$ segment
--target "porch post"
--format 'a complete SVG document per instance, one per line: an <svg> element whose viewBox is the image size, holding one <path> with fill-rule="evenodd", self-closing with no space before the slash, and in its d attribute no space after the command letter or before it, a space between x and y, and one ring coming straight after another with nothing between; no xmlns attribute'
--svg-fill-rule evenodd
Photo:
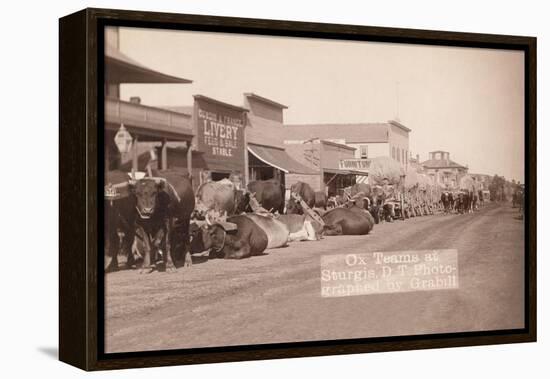
<svg viewBox="0 0 550 379"><path fill-rule="evenodd" d="M132 146L132 171L134 178L135 176L134 174L137 170L138 172L138 136L136 135L135 134Z"/></svg>
<svg viewBox="0 0 550 379"><path fill-rule="evenodd" d="M250 182L250 178L248 152L248 141L246 127L246 121L247 119L245 114L243 114L243 120L244 120L242 129L244 144L244 171L243 175L244 179L244 188L248 188L247 187Z"/></svg>
<svg viewBox="0 0 550 379"><path fill-rule="evenodd" d="M192 147L191 140L190 140L188 141L187 142L187 153L186 157L188 174L191 176L192 176Z"/></svg>
<svg viewBox="0 0 550 379"><path fill-rule="evenodd" d="M160 169L162 170L166 170L168 168L167 163L167 143L166 139L163 139L161 147L161 165Z"/></svg>

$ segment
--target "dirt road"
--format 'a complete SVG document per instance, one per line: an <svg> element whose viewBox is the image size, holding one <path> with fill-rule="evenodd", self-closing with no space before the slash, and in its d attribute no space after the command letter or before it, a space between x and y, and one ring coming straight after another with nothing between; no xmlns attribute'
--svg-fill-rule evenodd
<svg viewBox="0 0 550 379"><path fill-rule="evenodd" d="M241 260L213 260L195 264L190 268L180 268L176 274L160 273L140 274L135 270L106 274L105 352L118 352L230 345L253 344L463 331L506 329L523 327L524 277L524 233L523 222L515 218L517 211L508 204L499 205L491 204L474 214L458 215L434 215L377 225L370 236L325 237L322 241L292 243L289 247L268 251L270 255ZM459 289L328 298L320 297L320 256L327 254L378 251L441 249L458 249Z"/></svg>

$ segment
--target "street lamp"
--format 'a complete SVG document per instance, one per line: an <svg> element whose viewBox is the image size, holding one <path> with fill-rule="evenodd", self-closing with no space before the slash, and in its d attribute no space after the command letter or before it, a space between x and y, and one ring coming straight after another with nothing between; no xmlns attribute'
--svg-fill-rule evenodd
<svg viewBox="0 0 550 379"><path fill-rule="evenodd" d="M129 152L132 146L132 141L133 139L131 135L125 127L124 124L121 124L120 127L115 135L114 139L115 145L116 143L117 148L121 154Z"/></svg>

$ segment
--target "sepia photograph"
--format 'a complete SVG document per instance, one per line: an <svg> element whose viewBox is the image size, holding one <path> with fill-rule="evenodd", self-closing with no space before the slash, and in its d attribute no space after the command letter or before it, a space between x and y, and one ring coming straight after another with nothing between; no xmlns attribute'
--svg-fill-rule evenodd
<svg viewBox="0 0 550 379"><path fill-rule="evenodd" d="M104 26L102 136L104 200L103 263L99 277L103 282L103 347L105 354L186 349L524 329L526 324L525 235L525 51L517 50L312 38L117 26Z"/></svg>

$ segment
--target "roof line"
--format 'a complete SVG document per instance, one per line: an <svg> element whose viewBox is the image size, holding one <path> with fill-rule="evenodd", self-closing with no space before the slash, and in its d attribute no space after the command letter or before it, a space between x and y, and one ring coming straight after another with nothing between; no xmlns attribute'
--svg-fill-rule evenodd
<svg viewBox="0 0 550 379"><path fill-rule="evenodd" d="M399 121L393 120L388 120L388 123L392 125L396 126L406 131L407 132L411 132L411 129L405 126L401 123Z"/></svg>
<svg viewBox="0 0 550 379"><path fill-rule="evenodd" d="M248 145L252 145L261 147L270 148L278 150L284 151L286 150L282 147L270 145L253 142L248 142Z"/></svg>
<svg viewBox="0 0 550 379"><path fill-rule="evenodd" d="M344 144L337 143L323 139L320 139L320 143L334 146L350 150L354 151L357 150L357 149Z"/></svg>
<svg viewBox="0 0 550 379"><path fill-rule="evenodd" d="M427 165L423 164L426 162L423 162L419 164L423 165L422 166L430 168L463 168L468 169L468 167L457 163L454 164L456 165L443 165L437 166Z"/></svg>
<svg viewBox="0 0 550 379"><path fill-rule="evenodd" d="M342 126L361 126L382 125L386 125L389 123L387 122L369 122L341 123L332 123L328 122L330 123L309 123L293 124L289 124L285 123L284 126L295 127L302 127L323 126L331 126L335 125Z"/></svg>
<svg viewBox="0 0 550 379"><path fill-rule="evenodd" d="M185 105L177 106L163 105L157 106L157 108L160 108L172 112L189 116L192 116L193 110L193 105L188 105L190 106ZM189 108L190 112L189 112L182 110L178 110L181 108Z"/></svg>
<svg viewBox="0 0 550 379"><path fill-rule="evenodd" d="M251 92L246 92L245 91L244 96L248 98L248 97L253 98L277 107L280 108L284 109L288 109L288 106L285 105L274 101L270 99L263 97Z"/></svg>
<svg viewBox="0 0 550 379"><path fill-rule="evenodd" d="M227 107L228 107L235 110L245 112L249 112L249 110L245 108L231 104L220 101L203 95L198 94L194 94L196 95L193 95L194 99L203 100L210 102Z"/></svg>

